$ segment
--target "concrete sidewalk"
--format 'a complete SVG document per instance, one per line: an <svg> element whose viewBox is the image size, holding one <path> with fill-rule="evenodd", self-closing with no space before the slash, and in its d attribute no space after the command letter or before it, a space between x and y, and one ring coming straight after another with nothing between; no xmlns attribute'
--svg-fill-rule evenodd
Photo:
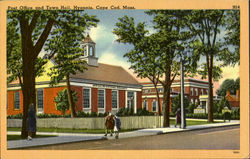
<svg viewBox="0 0 250 159"><path fill-rule="evenodd" d="M10 149L18 149L37 146L50 145L68 143L85 141L96 140L102 140L106 139L110 140L115 139L114 136L110 137L112 136L105 137L104 134L98 134L76 133L61 133L51 132L53 133L47 132L37 132L37 135L57 135L57 137L39 138L35 138L30 141L26 140L16 140L8 141L7 144L7 148ZM172 133L185 131L189 131L201 129L212 128L227 126L239 125L241 123L237 120L234 120L230 122L221 123L217 123L201 125L187 126L186 129L174 128L176 127L172 126L169 128L160 128L142 129L135 131L128 132L124 132L119 134L119 138L124 138L135 137L152 135L156 135L166 133ZM6 133L9 134L19 134L20 136L20 132L10 131Z"/></svg>

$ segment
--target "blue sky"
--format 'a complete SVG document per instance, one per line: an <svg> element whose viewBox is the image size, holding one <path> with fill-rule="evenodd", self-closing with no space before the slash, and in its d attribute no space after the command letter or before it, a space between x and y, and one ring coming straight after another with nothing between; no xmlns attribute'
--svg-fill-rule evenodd
<svg viewBox="0 0 250 159"><path fill-rule="evenodd" d="M153 16L146 15L145 12L147 10L86 10L84 11L90 15L96 15L100 21L97 25L97 27L94 27L87 31L86 30L86 35L89 34L92 39L96 44L96 53L100 63L104 63L108 64L121 66L127 70L132 74L134 72L131 70L129 70L130 64L126 61L128 60L122 56L128 52L132 49L132 46L116 42L117 36L111 32L115 28L115 24L118 22L118 18L121 18L126 15L130 17L134 17L135 23L145 22L147 27L146 27L151 33L154 32L152 25ZM223 70L222 79L220 79L218 84L221 84L226 78L235 79L239 76L239 66L232 67L228 66L221 69ZM222 31L219 36L223 37L225 35L225 31ZM205 58L203 56L201 61L205 62Z"/></svg>
<svg viewBox="0 0 250 159"><path fill-rule="evenodd" d="M96 47L97 57L99 58L99 62L104 63L115 65L118 65L123 67L126 69L128 69L130 65L127 61L127 59L123 57L124 54L129 51L132 47L128 45L122 44L115 41L117 36L113 34L112 31L115 27L115 25L118 21L118 18L120 18L126 15L130 17L134 17L136 23L141 22L145 22L148 30L153 32L152 25L153 16L150 16L144 13L145 10L85 10L88 14L92 15L96 15L97 17L100 21L97 26L96 28L92 28L86 33L89 33L92 40L96 42ZM223 78L219 80L220 85L226 78L230 78L234 79L238 77L239 75L239 67L237 66L235 67L227 67L223 68ZM222 32L219 36L224 36L226 32ZM132 72L131 69L129 72L133 73Z"/></svg>
<svg viewBox="0 0 250 159"><path fill-rule="evenodd" d="M92 28L92 29L88 31L92 40L96 42L96 49L97 55L99 59L99 62L122 66L126 68L126 70L129 66L129 63L126 63L127 59L123 58L123 55L127 52L133 47L131 46L116 42L116 35L113 34L112 31L115 27L115 25L118 21L118 18L120 18L126 15L130 17L134 17L136 23L137 22L146 22L146 23L149 27L152 26L152 17L145 14L144 11L146 10L91 10L86 10L87 13L91 15L96 15L97 17L100 21L97 26L96 28Z"/></svg>

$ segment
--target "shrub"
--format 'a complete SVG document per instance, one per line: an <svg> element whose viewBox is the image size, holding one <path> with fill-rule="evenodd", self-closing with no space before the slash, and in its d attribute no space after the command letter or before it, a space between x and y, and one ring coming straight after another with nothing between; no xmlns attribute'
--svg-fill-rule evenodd
<svg viewBox="0 0 250 159"><path fill-rule="evenodd" d="M227 108L231 109L231 107L228 101L224 96L218 103L217 106L217 113L222 113L222 109L224 109L224 107L229 107Z"/></svg>
<svg viewBox="0 0 250 159"><path fill-rule="evenodd" d="M66 111L67 110L69 109L68 92L67 89L63 89L65 90L60 91L54 99L55 103L56 101L56 106L57 110L60 110L64 115ZM72 91L73 101L75 103L77 102L78 98L77 93L74 91Z"/></svg>
<svg viewBox="0 0 250 159"><path fill-rule="evenodd" d="M100 113L99 112L98 117L103 117L107 116L107 115L106 111L105 113Z"/></svg>
<svg viewBox="0 0 250 159"><path fill-rule="evenodd" d="M81 111L77 111L79 112L76 112L76 117L86 117L86 113Z"/></svg>
<svg viewBox="0 0 250 159"><path fill-rule="evenodd" d="M98 116L96 112L91 112L90 117L97 117Z"/></svg>
<svg viewBox="0 0 250 159"><path fill-rule="evenodd" d="M11 115L7 116L7 119L22 119L23 118L23 114L21 113L16 115Z"/></svg>
<svg viewBox="0 0 250 159"><path fill-rule="evenodd" d="M172 112L176 112L178 108L181 108L181 96L180 93L177 97L173 98L172 107ZM188 104L189 106L189 102L188 98L185 97L184 100L184 104L187 109Z"/></svg>
<svg viewBox="0 0 250 159"><path fill-rule="evenodd" d="M175 117L176 116L174 112L170 112L169 116L170 114L170 117Z"/></svg>
<svg viewBox="0 0 250 159"><path fill-rule="evenodd" d="M40 118L68 118L72 116L69 114L62 115L50 114L38 114L37 117Z"/></svg>
<svg viewBox="0 0 250 159"><path fill-rule="evenodd" d="M236 109L232 111L232 114L231 119L235 119L239 120L240 118L240 108L236 108Z"/></svg>
<svg viewBox="0 0 250 159"><path fill-rule="evenodd" d="M148 110L140 108L141 109L137 109L137 114L135 115L141 116L145 116L154 115L154 113L153 112L149 112Z"/></svg>
<svg viewBox="0 0 250 159"><path fill-rule="evenodd" d="M193 104L190 104L187 108L188 113L193 113L195 108L198 107L194 104L196 103L191 103Z"/></svg>

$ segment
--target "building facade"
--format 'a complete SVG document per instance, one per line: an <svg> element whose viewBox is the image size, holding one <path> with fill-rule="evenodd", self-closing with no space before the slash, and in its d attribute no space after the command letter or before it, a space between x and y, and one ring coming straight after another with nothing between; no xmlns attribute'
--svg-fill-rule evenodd
<svg viewBox="0 0 250 159"><path fill-rule="evenodd" d="M199 103L200 105L200 101L199 97L202 95L207 95L208 93L208 89L209 87L208 82L191 78L189 78L184 80L185 95L189 100L190 102L198 105ZM156 91L152 83L148 82L144 82L146 83L141 83L143 87L142 90L142 107L148 110L156 113L158 112L157 103L157 98ZM180 80L176 80L172 83L170 93L171 91L171 101L169 102L172 102L172 98L173 98L179 95L181 91L181 87ZM161 84L158 84L157 87L159 93L160 101L160 105L161 111L164 110L163 105L163 88ZM171 110L171 105L170 107L170 112Z"/></svg>
<svg viewBox="0 0 250 159"><path fill-rule="evenodd" d="M141 107L142 99L141 86L135 78L129 74L126 70L119 66L110 65L101 63L98 63L98 59L96 55L96 45L88 35L82 42L82 46L84 49L84 56L80 57L82 60L86 60L88 64L88 70L82 73L78 73L70 76L70 83L73 90L77 92L78 98L75 109L77 111L82 111L88 113L94 112L98 113L102 113L109 112L115 113L121 108L133 108L136 114L137 109ZM56 65L53 60L49 60L45 66L46 72L40 77L36 78L37 112L47 114L55 114L59 115L63 113L56 109L54 99L59 91L66 89L66 81L61 82L55 86L51 87L49 84L50 78L47 74L50 68ZM8 91L7 96L8 100L7 107L7 115L14 115L22 113L23 107L23 103L22 92L19 84L14 82L8 85ZM70 114L70 109L66 113Z"/></svg>

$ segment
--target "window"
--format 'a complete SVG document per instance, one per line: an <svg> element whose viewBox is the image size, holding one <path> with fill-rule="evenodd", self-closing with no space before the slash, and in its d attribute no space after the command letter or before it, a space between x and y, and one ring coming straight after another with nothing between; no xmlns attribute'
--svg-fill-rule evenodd
<svg viewBox="0 0 250 159"><path fill-rule="evenodd" d="M152 104L152 111L155 112L156 112L156 101L153 101Z"/></svg>
<svg viewBox="0 0 250 159"><path fill-rule="evenodd" d="M204 93L202 88L201 91L201 95L205 94Z"/></svg>
<svg viewBox="0 0 250 159"><path fill-rule="evenodd" d="M98 90L98 108L104 108L104 90Z"/></svg>
<svg viewBox="0 0 250 159"><path fill-rule="evenodd" d="M87 56L87 46L84 46L84 56Z"/></svg>
<svg viewBox="0 0 250 159"><path fill-rule="evenodd" d="M191 99L191 103L193 104L194 103L194 99Z"/></svg>
<svg viewBox="0 0 250 159"><path fill-rule="evenodd" d="M195 99L195 104L198 105L199 103L198 99Z"/></svg>
<svg viewBox="0 0 250 159"><path fill-rule="evenodd" d="M163 112L165 107L164 106L163 100L161 103L162 105L162 112Z"/></svg>
<svg viewBox="0 0 250 159"><path fill-rule="evenodd" d="M84 88L83 91L83 108L90 108L90 89Z"/></svg>
<svg viewBox="0 0 250 159"><path fill-rule="evenodd" d="M41 89L39 90L37 90L37 107L38 111L42 111L44 107L43 98L43 90Z"/></svg>
<svg viewBox="0 0 250 159"><path fill-rule="evenodd" d="M147 110L147 100L144 100L143 105L143 109Z"/></svg>
<svg viewBox="0 0 250 159"><path fill-rule="evenodd" d="M6 102L7 100L7 105L6 109L8 109L8 91L7 93L7 97Z"/></svg>
<svg viewBox="0 0 250 159"><path fill-rule="evenodd" d="M15 92L14 95L14 109L20 109L20 93L19 92Z"/></svg>
<svg viewBox="0 0 250 159"><path fill-rule="evenodd" d="M112 108L117 108L118 104L118 95L117 91L112 91Z"/></svg>
<svg viewBox="0 0 250 159"><path fill-rule="evenodd" d="M134 92L127 92L127 107L130 108L134 108Z"/></svg>
<svg viewBox="0 0 250 159"><path fill-rule="evenodd" d="M95 55L93 53L93 47L91 46L90 45L89 50L90 51L89 55L91 56Z"/></svg>
<svg viewBox="0 0 250 159"><path fill-rule="evenodd" d="M158 92L160 93L163 92L163 88L158 88Z"/></svg>
<svg viewBox="0 0 250 159"><path fill-rule="evenodd" d="M146 92L150 93L151 91L151 89L147 89L149 90Z"/></svg>
<svg viewBox="0 0 250 159"><path fill-rule="evenodd" d="M195 91L195 95L198 96L198 89L196 87Z"/></svg>
<svg viewBox="0 0 250 159"><path fill-rule="evenodd" d="M193 96L193 88L191 88L191 96Z"/></svg>
<svg viewBox="0 0 250 159"><path fill-rule="evenodd" d="M173 88L170 88L170 92L173 92Z"/></svg>

